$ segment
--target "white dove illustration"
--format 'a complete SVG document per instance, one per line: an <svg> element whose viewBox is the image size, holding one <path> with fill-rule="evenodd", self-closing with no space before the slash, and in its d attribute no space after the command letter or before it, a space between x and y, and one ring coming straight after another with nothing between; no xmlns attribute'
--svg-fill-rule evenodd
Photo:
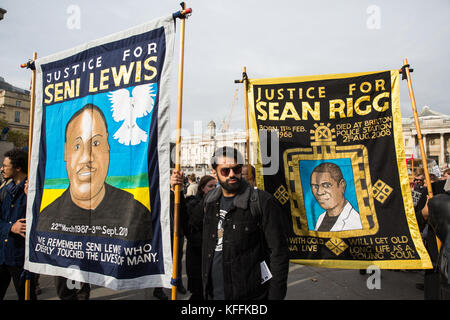
<svg viewBox="0 0 450 320"><path fill-rule="evenodd" d="M127 89L120 89L108 94L109 99L112 103L111 108L113 120L117 122L124 121L121 127L114 133L113 138L118 140L118 142L124 145L136 145L147 140L148 134L137 125L136 119L146 116L153 110L156 94L156 84L143 84L145 85L136 86L132 91L131 97Z"/></svg>

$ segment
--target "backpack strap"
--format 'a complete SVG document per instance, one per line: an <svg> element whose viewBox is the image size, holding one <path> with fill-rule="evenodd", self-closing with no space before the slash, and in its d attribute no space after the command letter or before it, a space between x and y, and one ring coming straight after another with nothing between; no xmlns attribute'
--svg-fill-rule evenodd
<svg viewBox="0 0 450 320"><path fill-rule="evenodd" d="M249 204L251 214L252 216L257 222L258 227L261 228L262 226L262 211L259 199L259 196L258 189L254 188L251 189L250 200L250 206Z"/></svg>
<svg viewBox="0 0 450 320"><path fill-rule="evenodd" d="M262 211L259 198L259 193L257 188L255 188L251 187L250 195L249 200L249 208L252 216L256 221L259 228L261 229L262 225ZM203 210L205 214L207 210L209 206L217 201L219 197L217 195L213 195L213 190L206 195L205 200L203 204Z"/></svg>
<svg viewBox="0 0 450 320"><path fill-rule="evenodd" d="M251 187L251 193L249 199L249 208L252 216L256 223L259 230L261 247L262 252L261 253L261 257L262 261L267 261L265 262L270 263L270 255L263 228L262 223L263 212L261 207L259 193L259 189Z"/></svg>

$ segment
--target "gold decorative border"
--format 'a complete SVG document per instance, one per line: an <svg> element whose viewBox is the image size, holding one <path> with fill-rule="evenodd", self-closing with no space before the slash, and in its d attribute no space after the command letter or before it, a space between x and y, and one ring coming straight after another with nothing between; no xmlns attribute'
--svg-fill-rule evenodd
<svg viewBox="0 0 450 320"><path fill-rule="evenodd" d="M372 260L368 261L364 260L345 260L291 259L292 263L331 268L336 268L359 269L374 265L387 269L407 269L432 268L431 261L423 243L415 215L406 167L400 107L399 73L398 70L391 70L391 104L393 120L393 126L395 149L400 180L401 189L407 221L411 236L413 242L420 259L408 260L400 260L380 261ZM382 71L355 73L294 77L255 79L249 79L248 91L251 138L253 144L252 151L255 156L256 180L258 188L265 190L260 150L258 128L257 129L255 106L253 93L254 85L265 85L335 79L341 79L385 72L389 70ZM310 150L313 148L299 148L299 150ZM336 231L331 234L337 236ZM353 232L352 230L352 236L356 236Z"/></svg>
<svg viewBox="0 0 450 320"><path fill-rule="evenodd" d="M361 145L356 145L352 146L319 146L308 148L301 148L287 149L283 155L285 171L286 183L290 197L291 213L293 221L294 233L300 236L308 236L328 238L335 237L342 238L372 235L378 233L379 227L372 195L373 194L370 175L370 170L367 149ZM352 169L359 212L363 229L359 230L355 230L324 232L309 230L303 194L302 182L300 178L299 160L320 160L344 159L349 158L352 164ZM298 228L297 217L300 221L301 229ZM310 180L303 183L310 183Z"/></svg>
<svg viewBox="0 0 450 320"><path fill-rule="evenodd" d="M421 259L421 264L417 267L428 268L432 268L432 264L428 253L423 243L422 237L419 229L415 213L409 181L409 177L407 172L402 123L400 103L399 74L399 70L391 70L391 104L393 120L393 131L397 164L400 181L401 190L405 211L407 221L412 240ZM398 266L403 266L405 262L399 262L403 264Z"/></svg>

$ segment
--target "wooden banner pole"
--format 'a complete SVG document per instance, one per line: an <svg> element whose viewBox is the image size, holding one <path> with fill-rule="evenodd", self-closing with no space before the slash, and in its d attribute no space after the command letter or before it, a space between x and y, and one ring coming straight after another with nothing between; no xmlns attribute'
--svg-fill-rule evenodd
<svg viewBox="0 0 450 320"><path fill-rule="evenodd" d="M414 93L411 80L409 64L405 57L403 60L403 67L405 71L406 77L408 84L409 92L414 118L420 150L422 161L426 182L428 194L428 200L433 198L433 193L429 173L427 159L423 142L419 120L416 105ZM437 247L439 251L441 246L441 241L436 236Z"/></svg>
<svg viewBox="0 0 450 320"><path fill-rule="evenodd" d="M36 72L35 68L33 68L32 73L32 77L31 94L30 101L29 130L28 151L28 175L30 171L31 155L31 151L33 136L34 119L35 101L36 76ZM37 57L37 53L35 52L34 51L33 57L33 61L36 61Z"/></svg>
<svg viewBox="0 0 450 320"><path fill-rule="evenodd" d="M250 144L249 125L249 121L248 100L248 90L247 92L248 80L246 71L246 67L244 65L243 70L243 80L244 96L244 100L246 124L246 151L248 171L247 176L248 174L248 180L251 184L252 179L253 179L250 161Z"/></svg>
<svg viewBox="0 0 450 320"><path fill-rule="evenodd" d="M180 18L180 22L181 26L180 31L180 44L178 74L178 88L177 111L176 136L176 141L175 170L180 172L181 139L182 117L182 106L183 84L184 58L185 27L186 14L190 14L193 10L189 9L185 9L185 3L181 3L183 9L177 17ZM172 300L177 300L177 282L182 279L178 279L178 273L179 265L178 267L179 245L179 222L181 191L181 186L175 184L174 193L174 216L173 221L174 225L173 244L173 253L172 251L173 259L172 282Z"/></svg>
<svg viewBox="0 0 450 320"><path fill-rule="evenodd" d="M403 63L405 71L408 84L410 98L414 117L415 125L417 133L418 141L422 159L422 163L425 175L428 194L428 197L432 199L433 195L427 162L420 126L416 105L414 93L411 80L410 71L407 59L403 59Z"/></svg>
<svg viewBox="0 0 450 320"><path fill-rule="evenodd" d="M31 158L31 152L33 136L34 115L35 105L35 99L36 77L36 72L34 64L37 58L37 54L35 51L33 54L33 60L21 65L22 68L30 68L32 71L32 76L30 98L29 132L28 147L28 165L27 178L29 183L30 177L29 177ZM25 279L25 300L30 300L31 294L31 283L30 279Z"/></svg>
<svg viewBox="0 0 450 320"><path fill-rule="evenodd" d="M253 178L252 173L250 161L250 141L249 126L248 97L248 93L247 89L248 85L248 79L246 71L246 67L244 65L243 70L243 76L242 80L235 80L235 83L243 83L244 99L245 115L246 137L246 161L248 169L248 181L251 182Z"/></svg>

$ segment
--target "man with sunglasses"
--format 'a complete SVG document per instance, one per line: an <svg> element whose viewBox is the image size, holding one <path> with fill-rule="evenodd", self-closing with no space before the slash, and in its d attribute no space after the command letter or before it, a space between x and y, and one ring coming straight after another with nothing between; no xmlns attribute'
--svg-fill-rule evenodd
<svg viewBox="0 0 450 320"><path fill-rule="evenodd" d="M213 173L217 176L220 186L208 193L205 199L204 208L205 213L203 226L202 270L203 287L206 299L223 300L273 299L283 299L286 293L288 268L289 265L287 239L282 226L280 209L271 195L263 191L255 189L246 181L242 177L243 158L238 150L228 147L223 147L216 150L211 160ZM255 215L250 203L252 192L258 192L260 215Z"/></svg>

